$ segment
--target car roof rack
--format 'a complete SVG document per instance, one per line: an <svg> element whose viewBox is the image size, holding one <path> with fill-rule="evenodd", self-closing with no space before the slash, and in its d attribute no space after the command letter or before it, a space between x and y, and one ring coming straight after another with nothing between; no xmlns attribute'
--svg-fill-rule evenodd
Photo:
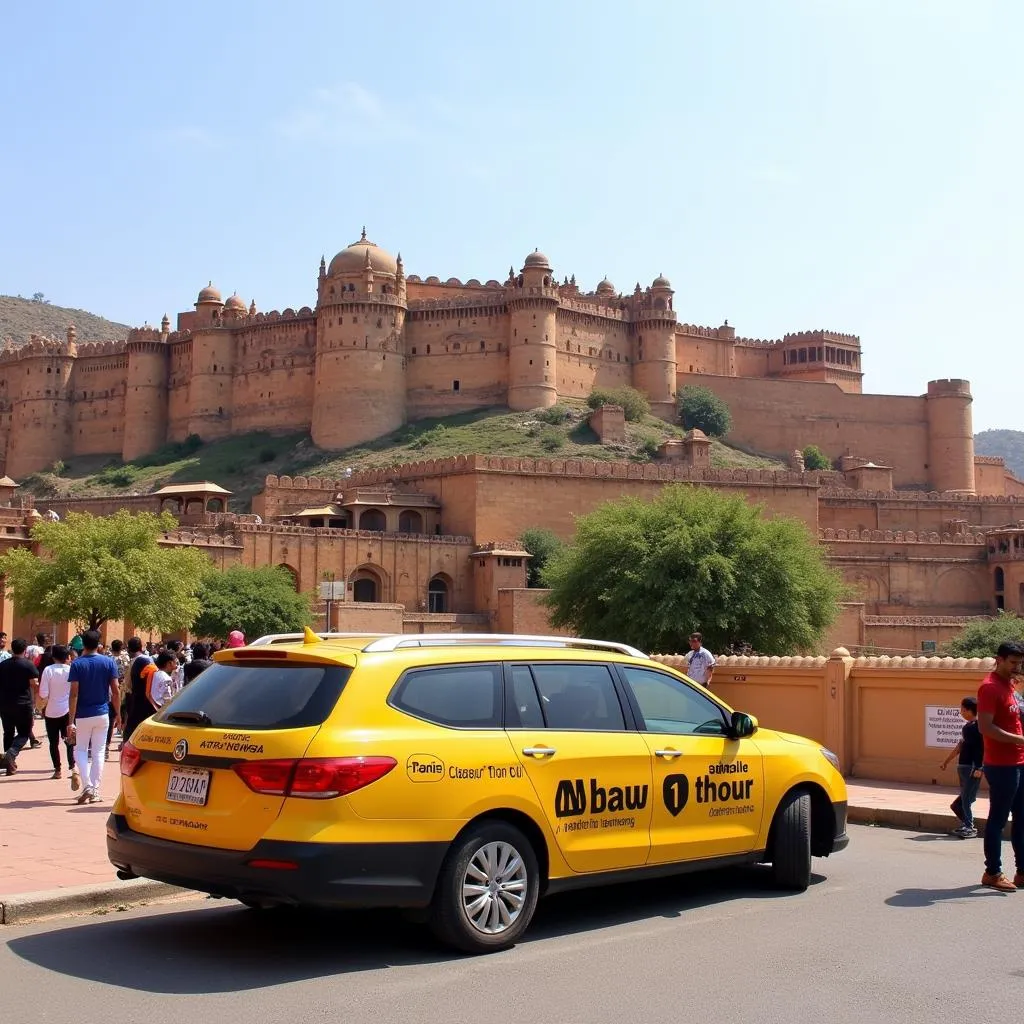
<svg viewBox="0 0 1024 1024"><path fill-rule="evenodd" d="M436 646L476 645L522 647L541 647L574 649L605 650L636 658L649 659L647 654L629 645L622 643L581 638L544 635L447 633L424 634L384 635L363 647L363 653L389 652L404 648Z"/></svg>
<svg viewBox="0 0 1024 1024"><path fill-rule="evenodd" d="M247 646L263 646L304 641L306 633L293 633L268 634L250 642ZM317 637L322 640L382 637L386 637L390 634L371 631L361 631L359 632L338 632L316 633Z"/></svg>

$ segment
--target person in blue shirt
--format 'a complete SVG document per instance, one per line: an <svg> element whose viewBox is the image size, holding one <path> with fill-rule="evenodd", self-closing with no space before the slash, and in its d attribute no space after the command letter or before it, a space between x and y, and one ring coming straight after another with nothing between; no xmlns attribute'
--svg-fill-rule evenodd
<svg viewBox="0 0 1024 1024"><path fill-rule="evenodd" d="M87 630L81 637L83 654L72 662L69 673L70 691L68 740L75 743L76 767L83 783L83 790L77 801L79 804L99 802L110 708L113 707L116 728L120 726L120 700L117 665L112 658L99 654L100 636L99 631Z"/></svg>

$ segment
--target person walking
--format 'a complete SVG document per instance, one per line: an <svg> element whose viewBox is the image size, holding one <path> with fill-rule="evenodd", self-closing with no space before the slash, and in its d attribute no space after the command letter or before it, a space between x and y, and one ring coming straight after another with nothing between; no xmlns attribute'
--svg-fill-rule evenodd
<svg viewBox="0 0 1024 1024"><path fill-rule="evenodd" d="M989 811L984 834L985 868L981 885L1004 892L1012 892L1024 885L1024 729L1021 718L1021 707L1016 700L1014 677L1020 673L1024 664L1024 644L1004 641L996 651L995 666L980 686L977 700L979 728L984 742L984 772L989 788ZM1001 861L1002 832L1012 816L1011 843L1016 863L1016 873L1012 881L1003 874Z"/></svg>
<svg viewBox="0 0 1024 1024"><path fill-rule="evenodd" d="M69 651L65 645L54 645L52 649L52 663L43 668L39 684L39 698L43 709L50 756L54 771L51 779L62 779L62 772L59 746L61 741L65 743L67 766L71 779L71 787L74 792L79 789L80 777L74 761L74 745L68 740L70 705L70 666L68 662Z"/></svg>
<svg viewBox="0 0 1024 1024"><path fill-rule="evenodd" d="M958 761L957 772L961 792L951 805L951 809L961 824L951 833L961 839L976 838L978 833L974 825L972 808L980 787L983 771L983 743L977 720L977 699L968 695L961 700L960 713L965 722L961 730L961 739L941 764L944 771L955 757Z"/></svg>
<svg viewBox="0 0 1024 1024"><path fill-rule="evenodd" d="M712 653L703 647L702 634L694 631L689 637L690 652L686 656L686 673L692 680L710 690L716 661Z"/></svg>
<svg viewBox="0 0 1024 1024"><path fill-rule="evenodd" d="M128 651L132 659L129 669L127 686L129 709L122 732L124 738L129 741L132 734L139 724L153 713L155 709L149 702L147 695L150 680L155 671L153 659L147 653L139 637L131 637L128 643Z"/></svg>
<svg viewBox="0 0 1024 1024"><path fill-rule="evenodd" d="M96 653L101 639L98 631L88 630L82 636L83 654L70 665L69 738L75 745L75 759L83 784L83 790L77 801L79 804L99 802L110 704L114 706L116 724L120 725L120 700L116 664L110 657Z"/></svg>
<svg viewBox="0 0 1024 1024"><path fill-rule="evenodd" d="M17 773L17 755L29 742L32 735L33 711L33 684L39 677L38 670L25 655L27 645L24 639L16 637L11 643L11 657L0 663L0 721L2 725L3 756L1 763L9 777Z"/></svg>

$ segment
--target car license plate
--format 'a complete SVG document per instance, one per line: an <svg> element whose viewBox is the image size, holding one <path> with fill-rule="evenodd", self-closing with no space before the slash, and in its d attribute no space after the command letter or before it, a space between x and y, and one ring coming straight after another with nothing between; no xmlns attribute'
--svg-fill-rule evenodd
<svg viewBox="0 0 1024 1024"><path fill-rule="evenodd" d="M166 795L167 801L200 806L204 806L207 801L210 777L209 769L186 767L176 767L171 769L168 780Z"/></svg>

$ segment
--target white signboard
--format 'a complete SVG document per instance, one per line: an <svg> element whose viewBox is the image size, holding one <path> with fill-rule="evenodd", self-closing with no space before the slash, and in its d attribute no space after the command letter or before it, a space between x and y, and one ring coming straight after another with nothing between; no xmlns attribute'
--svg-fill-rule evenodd
<svg viewBox="0 0 1024 1024"><path fill-rule="evenodd" d="M341 601L345 600L346 594L346 583L343 581L339 582L320 582L319 589L321 599L333 601Z"/></svg>
<svg viewBox="0 0 1024 1024"><path fill-rule="evenodd" d="M964 721L960 714L959 706L952 707L944 706L925 706L925 743L927 747L931 747L951 749L961 740L961 731Z"/></svg>

